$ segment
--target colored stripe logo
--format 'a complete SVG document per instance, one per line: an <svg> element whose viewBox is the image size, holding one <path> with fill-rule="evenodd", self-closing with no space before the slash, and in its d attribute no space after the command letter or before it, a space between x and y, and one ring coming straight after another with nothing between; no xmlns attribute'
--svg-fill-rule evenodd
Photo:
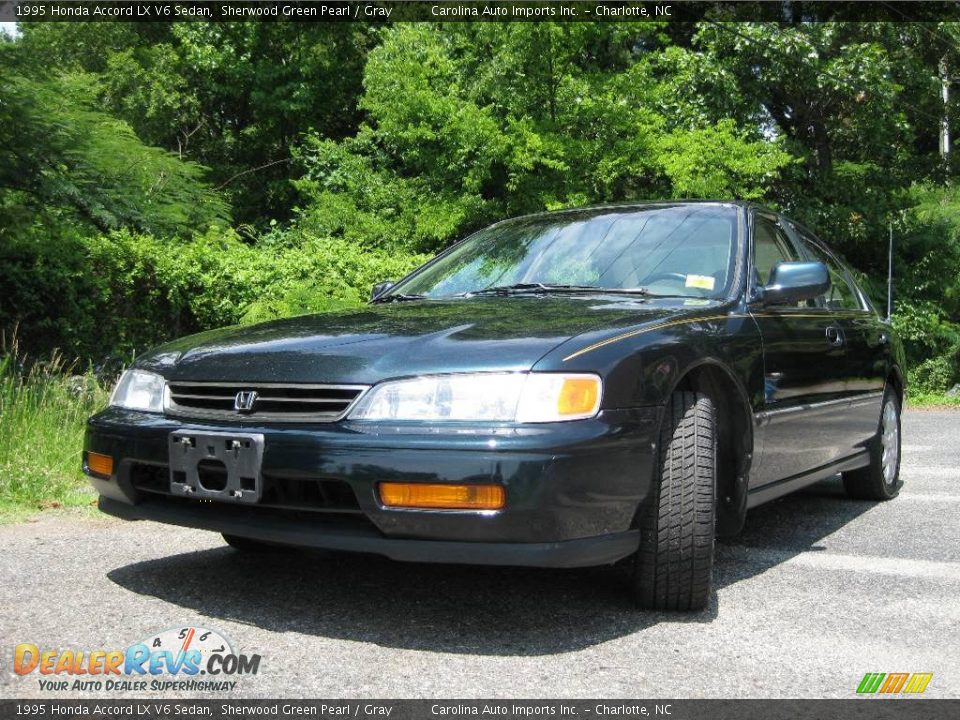
<svg viewBox="0 0 960 720"><path fill-rule="evenodd" d="M933 677L933 673L866 673L855 691L859 694L919 694L924 692Z"/></svg>

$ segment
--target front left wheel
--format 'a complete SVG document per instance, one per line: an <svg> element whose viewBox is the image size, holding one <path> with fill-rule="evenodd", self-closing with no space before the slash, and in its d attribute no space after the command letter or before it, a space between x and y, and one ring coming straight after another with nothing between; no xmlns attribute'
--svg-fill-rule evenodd
<svg viewBox="0 0 960 720"><path fill-rule="evenodd" d="M711 590L715 531L715 492L717 469L718 430L714 404L708 396L690 391L678 391L673 394L666 407L658 444L657 464L652 492L639 517L641 540L635 559L633 582L636 601L644 609L667 610L700 610L708 604Z"/></svg>

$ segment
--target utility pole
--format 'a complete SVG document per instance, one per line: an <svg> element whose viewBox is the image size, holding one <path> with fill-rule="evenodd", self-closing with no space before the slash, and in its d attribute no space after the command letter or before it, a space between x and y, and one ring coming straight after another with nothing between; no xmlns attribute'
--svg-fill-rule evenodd
<svg viewBox="0 0 960 720"><path fill-rule="evenodd" d="M889 222L888 262L887 302L887 311L886 319L889 323L892 318L893 294L893 267L894 235L892 218Z"/></svg>
<svg viewBox="0 0 960 720"><path fill-rule="evenodd" d="M945 167L949 172L950 161L951 145L949 111L950 91L950 83L949 68L946 54L941 59L938 66L941 83L941 92L943 107L943 111L940 126L940 130L939 151Z"/></svg>

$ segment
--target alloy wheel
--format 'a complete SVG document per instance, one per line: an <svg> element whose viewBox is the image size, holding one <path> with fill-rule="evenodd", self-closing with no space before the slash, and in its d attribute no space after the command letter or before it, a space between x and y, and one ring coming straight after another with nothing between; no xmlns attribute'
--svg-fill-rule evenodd
<svg viewBox="0 0 960 720"><path fill-rule="evenodd" d="M888 486L894 484L897 474L900 451L900 433L898 413L895 401L890 398L884 405L882 417L881 436L881 446L882 450L881 461L881 467L884 481Z"/></svg>

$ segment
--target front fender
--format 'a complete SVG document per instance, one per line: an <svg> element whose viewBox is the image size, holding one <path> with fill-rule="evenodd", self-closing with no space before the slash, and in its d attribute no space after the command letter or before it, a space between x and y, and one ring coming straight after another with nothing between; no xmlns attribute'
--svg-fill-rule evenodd
<svg viewBox="0 0 960 720"><path fill-rule="evenodd" d="M540 360L533 368L537 371L596 372L604 378L603 409L614 409L664 404L682 378L693 369L705 363L713 363L723 368L740 389L750 408L759 410L763 401L763 358L761 337L755 321L748 313L732 313L684 316L660 323L626 330L615 335L590 342L589 338L576 338L563 344Z"/></svg>

